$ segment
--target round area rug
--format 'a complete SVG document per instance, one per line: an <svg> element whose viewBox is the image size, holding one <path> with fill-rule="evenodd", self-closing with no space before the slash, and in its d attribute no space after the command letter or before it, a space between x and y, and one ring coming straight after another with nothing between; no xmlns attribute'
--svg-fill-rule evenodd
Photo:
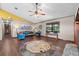
<svg viewBox="0 0 79 59"><path fill-rule="evenodd" d="M49 43L45 41L41 40L34 40L36 41L32 41L28 42L26 46L25 46L27 50L33 53L39 53L48 51L51 47Z"/></svg>

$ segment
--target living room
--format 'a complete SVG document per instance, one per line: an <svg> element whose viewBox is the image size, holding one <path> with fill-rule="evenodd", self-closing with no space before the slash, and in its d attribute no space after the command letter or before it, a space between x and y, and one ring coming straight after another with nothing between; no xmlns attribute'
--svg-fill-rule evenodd
<svg viewBox="0 0 79 59"><path fill-rule="evenodd" d="M78 7L79 4L77 3L65 3L67 4L61 3L54 3L56 4L52 3L1 3L0 10L0 50L1 48L0 53L0 55L3 56L70 56L70 55L74 56L78 56L78 36L77 31L78 33L77 29L78 29L75 24L77 18L77 24L79 20ZM61 8L61 9L58 8L62 7ZM28 8L25 8L26 7ZM70 51L72 52L69 52Z"/></svg>

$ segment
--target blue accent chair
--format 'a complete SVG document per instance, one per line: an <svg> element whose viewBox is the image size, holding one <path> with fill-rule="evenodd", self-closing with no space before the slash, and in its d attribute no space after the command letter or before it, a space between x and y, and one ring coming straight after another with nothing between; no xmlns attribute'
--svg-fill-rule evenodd
<svg viewBox="0 0 79 59"><path fill-rule="evenodd" d="M21 33L19 33L18 35L17 33L17 38L20 40L24 40L25 38L25 34Z"/></svg>
<svg viewBox="0 0 79 59"><path fill-rule="evenodd" d="M27 35L31 32L26 31L22 34L25 34L25 36L29 36Z"/></svg>

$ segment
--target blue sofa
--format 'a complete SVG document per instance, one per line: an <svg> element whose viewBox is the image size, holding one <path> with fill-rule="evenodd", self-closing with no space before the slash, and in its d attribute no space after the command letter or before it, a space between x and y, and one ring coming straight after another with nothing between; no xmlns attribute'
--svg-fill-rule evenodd
<svg viewBox="0 0 79 59"><path fill-rule="evenodd" d="M31 33L29 31L26 31L22 33L26 35L24 36L29 36L27 35Z"/></svg>

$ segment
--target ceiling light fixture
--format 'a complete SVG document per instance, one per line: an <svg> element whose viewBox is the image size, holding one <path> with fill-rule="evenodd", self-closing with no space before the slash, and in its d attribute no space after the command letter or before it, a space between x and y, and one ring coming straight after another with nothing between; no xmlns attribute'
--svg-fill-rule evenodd
<svg viewBox="0 0 79 59"><path fill-rule="evenodd" d="M36 3L34 4L35 8L35 11L30 11L28 12L33 12L33 14L29 16L34 16L32 15L38 16L45 15L45 14L42 9L41 9L38 7L42 5L40 3Z"/></svg>

